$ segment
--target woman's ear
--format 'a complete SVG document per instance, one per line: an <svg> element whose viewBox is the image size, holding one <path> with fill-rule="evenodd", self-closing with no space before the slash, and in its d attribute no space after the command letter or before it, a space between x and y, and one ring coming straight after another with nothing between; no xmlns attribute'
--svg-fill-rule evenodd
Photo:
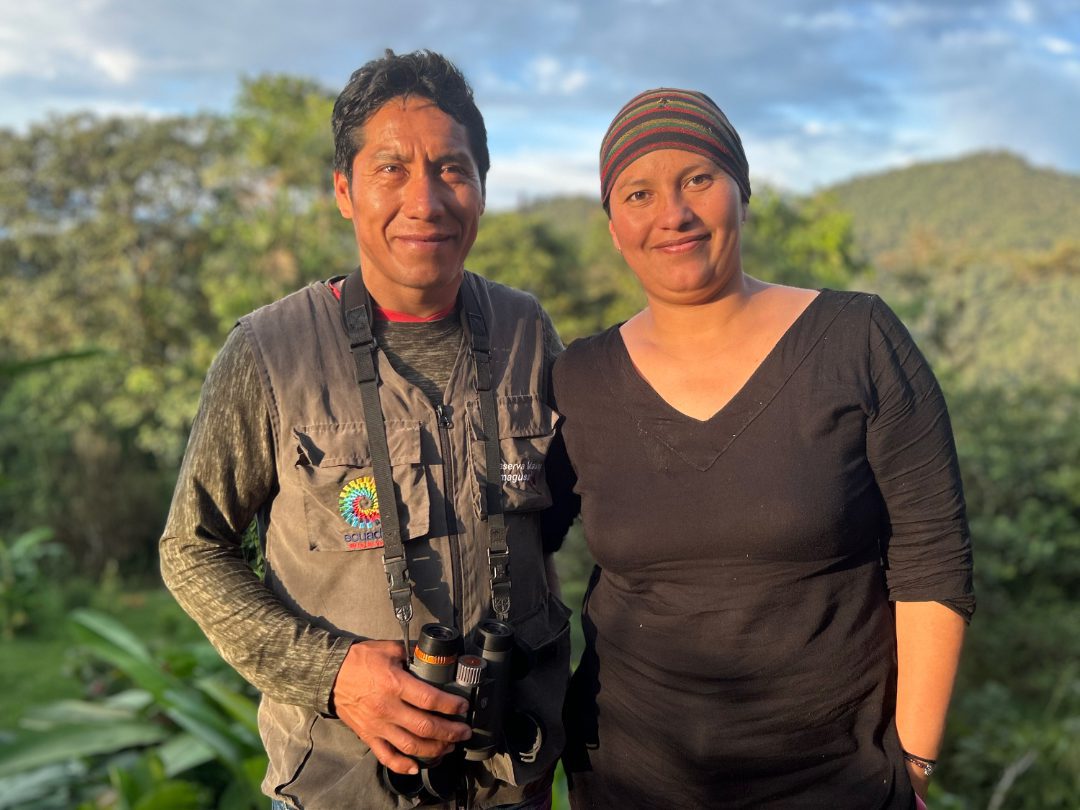
<svg viewBox="0 0 1080 810"><path fill-rule="evenodd" d="M614 246L617 252L622 253L621 247L612 222L609 217L608 227L612 240Z"/></svg>

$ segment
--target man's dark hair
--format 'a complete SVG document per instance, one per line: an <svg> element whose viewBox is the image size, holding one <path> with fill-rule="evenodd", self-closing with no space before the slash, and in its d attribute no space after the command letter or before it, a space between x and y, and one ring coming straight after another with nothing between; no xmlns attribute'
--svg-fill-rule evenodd
<svg viewBox="0 0 1080 810"><path fill-rule="evenodd" d="M461 72L452 62L441 55L425 49L402 55L387 49L383 58L372 60L354 72L333 105L332 122L335 147L334 169L345 175L351 184L353 159L363 145L361 131L367 120L387 102L398 97L418 96L428 99L465 128L471 152L479 172L481 188L485 189L486 175L490 166L486 129L482 116L474 101L472 90Z"/></svg>

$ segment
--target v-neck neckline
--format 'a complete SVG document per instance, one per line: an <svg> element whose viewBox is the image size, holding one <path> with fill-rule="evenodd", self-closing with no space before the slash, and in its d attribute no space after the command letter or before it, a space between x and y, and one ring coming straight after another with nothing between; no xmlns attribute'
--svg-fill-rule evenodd
<svg viewBox="0 0 1080 810"><path fill-rule="evenodd" d="M852 296L823 289L792 322L735 394L711 416L702 420L687 414L670 404L636 369L617 324L610 329L607 340L615 374L608 375L608 383L616 400L636 423L643 439L658 441L693 467L702 470L708 469L780 392Z"/></svg>

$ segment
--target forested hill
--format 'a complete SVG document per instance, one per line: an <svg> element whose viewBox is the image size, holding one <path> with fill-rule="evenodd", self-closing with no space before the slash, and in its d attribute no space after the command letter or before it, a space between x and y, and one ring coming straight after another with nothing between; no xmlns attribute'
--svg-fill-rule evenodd
<svg viewBox="0 0 1080 810"><path fill-rule="evenodd" d="M857 244L873 259L879 259L914 240L932 239L940 249L982 255L1018 251L1048 251L1065 239L1080 240L1080 176L1035 167L1008 152L984 152L953 160L917 164L904 169L861 177L824 189L852 214Z"/></svg>
<svg viewBox="0 0 1080 810"><path fill-rule="evenodd" d="M888 258L897 251L909 249L914 242L933 242L937 252L980 256L1050 251L1063 241L1080 241L1080 176L1034 166L1009 152L983 152L952 160L921 163L905 168L859 177L822 189L821 196L830 197L851 216L857 247L876 264L889 264ZM591 197L569 196L540 200L526 205L516 211L566 236L580 240L605 217L598 201ZM764 188L755 193L751 211L760 209L770 191Z"/></svg>

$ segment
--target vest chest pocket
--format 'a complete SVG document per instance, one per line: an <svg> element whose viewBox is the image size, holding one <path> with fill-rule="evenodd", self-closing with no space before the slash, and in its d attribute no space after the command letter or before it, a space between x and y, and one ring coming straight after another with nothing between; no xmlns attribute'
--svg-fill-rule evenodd
<svg viewBox="0 0 1080 810"><path fill-rule="evenodd" d="M304 494L304 506L310 549L320 551L352 551L382 547L382 513L395 505L385 503L377 496L366 431L360 422L295 427L293 434L297 443L295 473ZM403 539L414 539L429 532L429 492L421 456L420 422L388 419L386 429L395 492L383 497L396 496Z"/></svg>
<svg viewBox="0 0 1080 810"><path fill-rule="evenodd" d="M548 450L554 438L558 415L536 395L496 397L501 463L500 475L504 511L531 511L545 508L552 503L545 475L545 462ZM488 515L485 490L486 470L485 435L478 400L469 400L467 404L470 439L469 467L474 506L480 517Z"/></svg>

